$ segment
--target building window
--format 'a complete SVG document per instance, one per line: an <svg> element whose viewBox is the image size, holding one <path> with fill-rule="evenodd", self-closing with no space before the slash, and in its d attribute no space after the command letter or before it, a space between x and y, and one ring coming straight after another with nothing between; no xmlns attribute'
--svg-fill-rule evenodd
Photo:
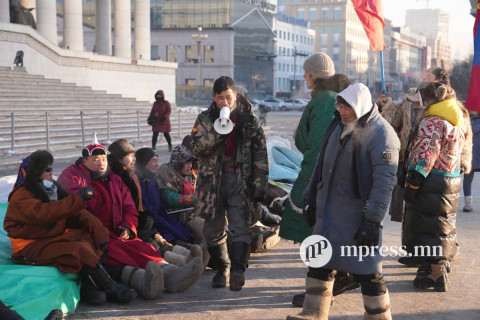
<svg viewBox="0 0 480 320"><path fill-rule="evenodd" d="M334 47L333 50L332 60L335 62L338 62L340 59L340 48L338 47Z"/></svg>
<svg viewBox="0 0 480 320"><path fill-rule="evenodd" d="M158 50L158 46L151 46L151 60L157 60L159 59Z"/></svg>
<svg viewBox="0 0 480 320"><path fill-rule="evenodd" d="M195 86L196 84L196 79L187 78L186 80L185 78L185 85L188 86Z"/></svg>
<svg viewBox="0 0 480 320"><path fill-rule="evenodd" d="M297 11L297 17L298 19L302 19L305 20L305 8L298 8Z"/></svg>
<svg viewBox="0 0 480 320"><path fill-rule="evenodd" d="M198 63L196 48L196 46L194 45L189 45L185 46L185 62L193 63L192 62Z"/></svg>
<svg viewBox="0 0 480 320"><path fill-rule="evenodd" d="M207 87L213 87L214 81L214 79L204 79L204 86Z"/></svg>
<svg viewBox="0 0 480 320"><path fill-rule="evenodd" d="M323 45L324 44L328 42L328 27L323 26L323 27L320 28L320 41Z"/></svg>
<svg viewBox="0 0 480 320"><path fill-rule="evenodd" d="M322 7L322 16L321 14L322 20L328 20L329 16L329 8L327 7Z"/></svg>
<svg viewBox="0 0 480 320"><path fill-rule="evenodd" d="M212 45L205 45L204 48L204 62L207 63L214 63L214 46Z"/></svg>
<svg viewBox="0 0 480 320"><path fill-rule="evenodd" d="M334 21L335 20L339 20L341 19L342 11L341 7L334 7L333 14Z"/></svg>
<svg viewBox="0 0 480 320"><path fill-rule="evenodd" d="M340 39L340 27L338 26L334 26L333 29L333 42L335 43L339 43Z"/></svg>
<svg viewBox="0 0 480 320"><path fill-rule="evenodd" d="M310 7L309 10L309 19L310 21L314 21L317 20L317 8L315 7Z"/></svg>
<svg viewBox="0 0 480 320"><path fill-rule="evenodd" d="M168 45L166 49L167 49L167 61L170 62L178 62L177 59L177 50L176 46L172 45ZM158 52L158 47L157 50Z"/></svg>

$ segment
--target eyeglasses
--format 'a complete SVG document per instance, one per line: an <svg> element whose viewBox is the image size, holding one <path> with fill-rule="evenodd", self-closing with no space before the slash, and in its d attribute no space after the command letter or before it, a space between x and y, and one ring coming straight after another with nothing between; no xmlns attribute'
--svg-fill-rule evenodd
<svg viewBox="0 0 480 320"><path fill-rule="evenodd" d="M53 170L53 168L51 167L49 167L44 170L44 171L49 173L50 172L54 171Z"/></svg>

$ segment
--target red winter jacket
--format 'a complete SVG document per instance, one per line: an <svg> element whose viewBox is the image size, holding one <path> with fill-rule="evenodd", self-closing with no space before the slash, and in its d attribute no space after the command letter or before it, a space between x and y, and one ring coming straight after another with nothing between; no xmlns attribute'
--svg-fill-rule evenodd
<svg viewBox="0 0 480 320"><path fill-rule="evenodd" d="M149 119L156 114L158 115L156 121L152 127L152 131L157 132L170 132L171 130L170 116L171 112L171 107L169 101L165 100L165 98L163 90L158 90L155 96L159 95L159 94L163 96L163 100L159 100L155 101L150 112Z"/></svg>

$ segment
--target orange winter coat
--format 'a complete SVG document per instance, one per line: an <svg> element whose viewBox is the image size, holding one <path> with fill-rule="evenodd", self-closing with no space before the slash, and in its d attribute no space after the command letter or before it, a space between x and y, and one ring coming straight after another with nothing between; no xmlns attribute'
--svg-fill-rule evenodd
<svg viewBox="0 0 480 320"><path fill-rule="evenodd" d="M71 194L58 201L44 202L38 199L22 185L10 194L8 206L4 222L4 228L11 240L13 252L12 258L16 264L54 266L67 273L78 273L85 264L94 267L99 261L109 237L109 232L97 218L84 208L84 203L78 194Z"/></svg>

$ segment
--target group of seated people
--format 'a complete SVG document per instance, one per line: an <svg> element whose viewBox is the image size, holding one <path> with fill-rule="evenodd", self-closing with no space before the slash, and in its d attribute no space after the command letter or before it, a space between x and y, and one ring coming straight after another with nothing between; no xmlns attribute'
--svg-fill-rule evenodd
<svg viewBox="0 0 480 320"><path fill-rule="evenodd" d="M80 301L92 304L103 304L108 300L120 303L128 303L138 295L146 299L158 299L164 291L173 293L182 292L200 279L209 259L205 238L202 234L204 219L191 215L195 200L195 175L192 171L197 159L186 144L177 146L172 152L170 162L160 165L156 151L149 148L142 148L136 151L125 139L115 140L107 149L94 138L93 142L82 150L82 156L60 174L56 182L53 178L53 156L46 150L37 150L24 160L25 172L24 177L19 170L19 179L10 195L4 225L12 245L12 259L16 264L30 265L53 266L66 273L79 273L81 280ZM279 217L264 214L265 218L275 221ZM278 235L277 226L272 233Z"/></svg>

